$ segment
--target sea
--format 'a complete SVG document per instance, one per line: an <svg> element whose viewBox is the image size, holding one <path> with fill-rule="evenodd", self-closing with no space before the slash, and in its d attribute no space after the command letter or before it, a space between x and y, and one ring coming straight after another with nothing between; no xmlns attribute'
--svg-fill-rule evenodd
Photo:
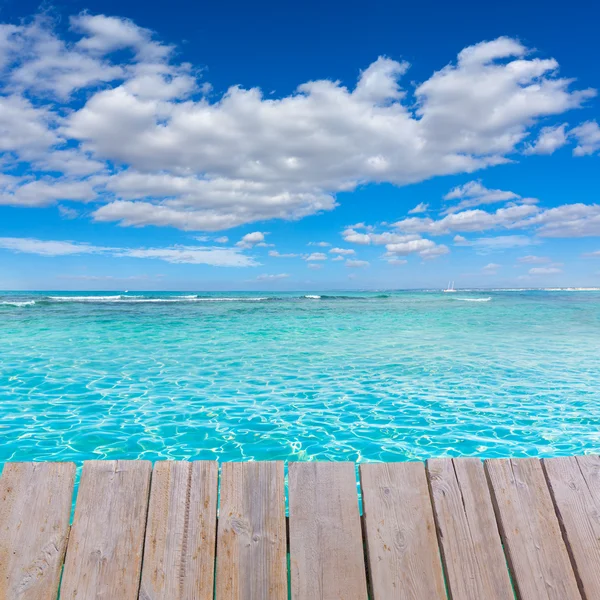
<svg viewBox="0 0 600 600"><path fill-rule="evenodd" d="M0 464L6 461L111 459L326 460L373 461L419 460L439 456L518 457L600 453L600 290L560 289L538 290L500 290L336 292L255 293L127 292L0 292Z"/></svg>

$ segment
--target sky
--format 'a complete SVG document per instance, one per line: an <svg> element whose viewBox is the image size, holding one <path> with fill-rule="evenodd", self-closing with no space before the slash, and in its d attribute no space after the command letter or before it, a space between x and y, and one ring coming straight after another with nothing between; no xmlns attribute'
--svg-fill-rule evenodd
<svg viewBox="0 0 600 600"><path fill-rule="evenodd" d="M294 290L440 288L454 280L456 287L600 287L600 131L598 3L574 1L567 11L532 3L417 3L410 7L397 2L213 3L69 0L58 3L4 0L0 9L0 290Z"/></svg>

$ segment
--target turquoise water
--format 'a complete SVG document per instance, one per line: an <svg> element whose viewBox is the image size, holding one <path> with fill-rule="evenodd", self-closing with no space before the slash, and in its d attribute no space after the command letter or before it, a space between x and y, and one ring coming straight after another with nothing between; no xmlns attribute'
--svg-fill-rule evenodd
<svg viewBox="0 0 600 600"><path fill-rule="evenodd" d="M404 460L443 455L512 456L542 456L600 452L600 293L596 291L489 291L446 294L435 292L401 292L350 294L230 294L0 293L0 463L9 460L83 460L92 458L203 459L237 460L266 459Z"/></svg>

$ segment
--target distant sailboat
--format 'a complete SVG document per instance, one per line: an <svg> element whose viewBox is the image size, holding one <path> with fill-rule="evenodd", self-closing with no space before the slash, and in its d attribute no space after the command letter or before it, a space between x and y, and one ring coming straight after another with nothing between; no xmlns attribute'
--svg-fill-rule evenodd
<svg viewBox="0 0 600 600"><path fill-rule="evenodd" d="M445 294L446 293L452 293L456 292L455 288L454 287L454 281L453 281L450 283L449 281L447 289L443 290Z"/></svg>

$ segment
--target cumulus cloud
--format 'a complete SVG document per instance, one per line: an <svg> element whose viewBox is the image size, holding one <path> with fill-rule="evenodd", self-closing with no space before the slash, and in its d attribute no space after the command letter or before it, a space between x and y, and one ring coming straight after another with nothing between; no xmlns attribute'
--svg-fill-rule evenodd
<svg viewBox="0 0 600 600"><path fill-rule="evenodd" d="M527 255L522 257L518 258L518 263L529 264L542 264L546 263L551 262L551 259L547 257L542 257L534 255Z"/></svg>
<svg viewBox="0 0 600 600"><path fill-rule="evenodd" d="M482 273L485 275L496 275L499 268L500 270L501 266L502 265L495 263L489 263L482 268Z"/></svg>
<svg viewBox="0 0 600 600"><path fill-rule="evenodd" d="M355 250L351 249L347 249L339 248L336 247L329 250L329 253L341 255L347 256L345 255L353 255L355 254Z"/></svg>
<svg viewBox="0 0 600 600"><path fill-rule="evenodd" d="M559 125L553 126L543 127L540 131L536 141L532 144L527 145L525 149L525 154L538 154L549 155L559 148L563 146L567 143L567 135L565 131L568 124L564 123Z"/></svg>
<svg viewBox="0 0 600 600"><path fill-rule="evenodd" d="M254 259L243 254L239 248L204 247L196 246L177 246L166 248L122 248L94 246L90 244L65 241L50 241L25 238L4 237L0 239L0 248L19 253L26 253L52 257L82 254L103 254L118 257L156 259L172 263L202 264L223 267L247 267L259 265Z"/></svg>
<svg viewBox="0 0 600 600"><path fill-rule="evenodd" d="M331 245L330 243L323 241L319 241L321 242L310 242L309 241L308 246L327 247L330 247Z"/></svg>
<svg viewBox="0 0 600 600"><path fill-rule="evenodd" d="M544 237L560 238L598 236L600 235L600 205L595 204L589 205L579 203L556 207L541 212L523 225L528 226L538 226L537 235Z"/></svg>
<svg viewBox="0 0 600 600"><path fill-rule="evenodd" d="M438 220L427 218L412 217L397 222L393 225L399 230L405 233L412 233L416 234L425 233L432 235L443 235L458 232L475 232L504 227L508 228L513 227L527 218L540 213L539 209L533 205L520 205L499 209L492 213L479 209L467 210L450 214Z"/></svg>
<svg viewBox="0 0 600 600"><path fill-rule="evenodd" d="M294 258L299 256L298 254L292 253L280 253L276 250L272 250L268 252L269 257L280 258Z"/></svg>
<svg viewBox="0 0 600 600"><path fill-rule="evenodd" d="M257 231L249 233L243 236L241 240L236 243L236 246L243 248L251 248L254 246L265 242L265 234Z"/></svg>
<svg viewBox="0 0 600 600"><path fill-rule="evenodd" d="M76 218L79 216L79 212L76 210L67 206L59 205L58 208L59 214L65 219L71 220Z"/></svg>
<svg viewBox="0 0 600 600"><path fill-rule="evenodd" d="M0 248L20 253L36 254L43 256L62 256L78 254L86 254L103 253L111 249L83 243L78 243L66 241L47 241L28 238L2 237L0 240Z"/></svg>
<svg viewBox="0 0 600 600"><path fill-rule="evenodd" d="M206 97L209 82L199 80L195 66L177 62L174 48L159 41L154 33L125 18L84 13L71 18L69 42L58 35L51 20L40 18L25 24L0 26L3 74L0 113L0 149L13 155L17 178L25 163L33 178L54 189L32 196L15 188L35 182L28 180L17 182L1 201L19 206L44 206L60 200L94 201L93 219L128 226L168 226L186 230L216 231L269 219L298 219L337 207L337 194L363 184L385 182L403 186L439 175L465 173L507 162L540 119L580 107L596 92L576 88L572 79L560 77L556 60L539 58L517 41L505 37L464 48L457 58L414 87L404 80L410 65L381 56L361 71L355 84L347 87L331 79L302 82L292 94L280 98L266 97L260 89L233 85L222 96Z"/></svg>
<svg viewBox="0 0 600 600"><path fill-rule="evenodd" d="M526 199L524 202L519 195L511 191L506 191L486 188L480 181L472 181L454 188L444 196L444 200L449 201L459 199L459 203L446 209L445 213L453 213L465 209L487 204L491 204L510 201L518 201L529 204L537 202L533 199Z"/></svg>
<svg viewBox="0 0 600 600"><path fill-rule="evenodd" d="M327 260L327 255L323 253L319 252L315 252L304 256L304 260L309 261L323 261Z"/></svg>
<svg viewBox="0 0 600 600"><path fill-rule="evenodd" d="M411 254L419 254L422 258L429 259L435 258L449 252L448 246L441 244L439 245L431 240L423 238L418 234L409 234L407 235L389 231L378 233L374 229L363 224L359 224L367 233L361 233L356 230L356 225L348 228L341 233L346 242L362 245L385 245L387 257L398 255L405 256Z"/></svg>
<svg viewBox="0 0 600 600"><path fill-rule="evenodd" d="M561 268L559 268L560 264L554 264L556 265L551 265L547 267L534 267L529 269L528 273L533 276L540 275L551 275L558 274L563 272Z"/></svg>
<svg viewBox="0 0 600 600"><path fill-rule="evenodd" d="M429 207L429 204L424 203L420 203L412 209L408 211L408 214L416 214L423 213L427 211Z"/></svg>
<svg viewBox="0 0 600 600"><path fill-rule="evenodd" d="M369 266L371 264L367 261L361 260L354 260L348 259L345 263L346 267L351 268L365 268Z"/></svg>
<svg viewBox="0 0 600 600"><path fill-rule="evenodd" d="M458 235L454 237L454 245L465 246L469 246L477 248L483 251L490 251L507 249L532 245L536 242L527 236L521 235L507 235L491 237L481 237L470 240L468 240L462 236Z"/></svg>
<svg viewBox="0 0 600 600"><path fill-rule="evenodd" d="M8 182L4 186L0 181L0 205L8 205L26 207L44 207L61 200L89 202L95 199L97 195L89 181L72 181L40 179L23 183Z"/></svg>
<svg viewBox="0 0 600 600"><path fill-rule="evenodd" d="M257 281L265 282L276 281L288 278L290 275L286 273L282 273L278 274L262 274L257 277L256 280Z"/></svg>
<svg viewBox="0 0 600 600"><path fill-rule="evenodd" d="M569 133L577 139L578 144L572 153L576 156L583 156L595 153L600 150L600 127L596 121L588 121L572 129Z"/></svg>
<svg viewBox="0 0 600 600"><path fill-rule="evenodd" d="M243 267L256 266L259 264L253 259L241 253L237 248L203 247L194 247L179 246L171 248L148 248L126 249L119 250L114 253L115 256L163 260L170 263L201 264L220 267Z"/></svg>

